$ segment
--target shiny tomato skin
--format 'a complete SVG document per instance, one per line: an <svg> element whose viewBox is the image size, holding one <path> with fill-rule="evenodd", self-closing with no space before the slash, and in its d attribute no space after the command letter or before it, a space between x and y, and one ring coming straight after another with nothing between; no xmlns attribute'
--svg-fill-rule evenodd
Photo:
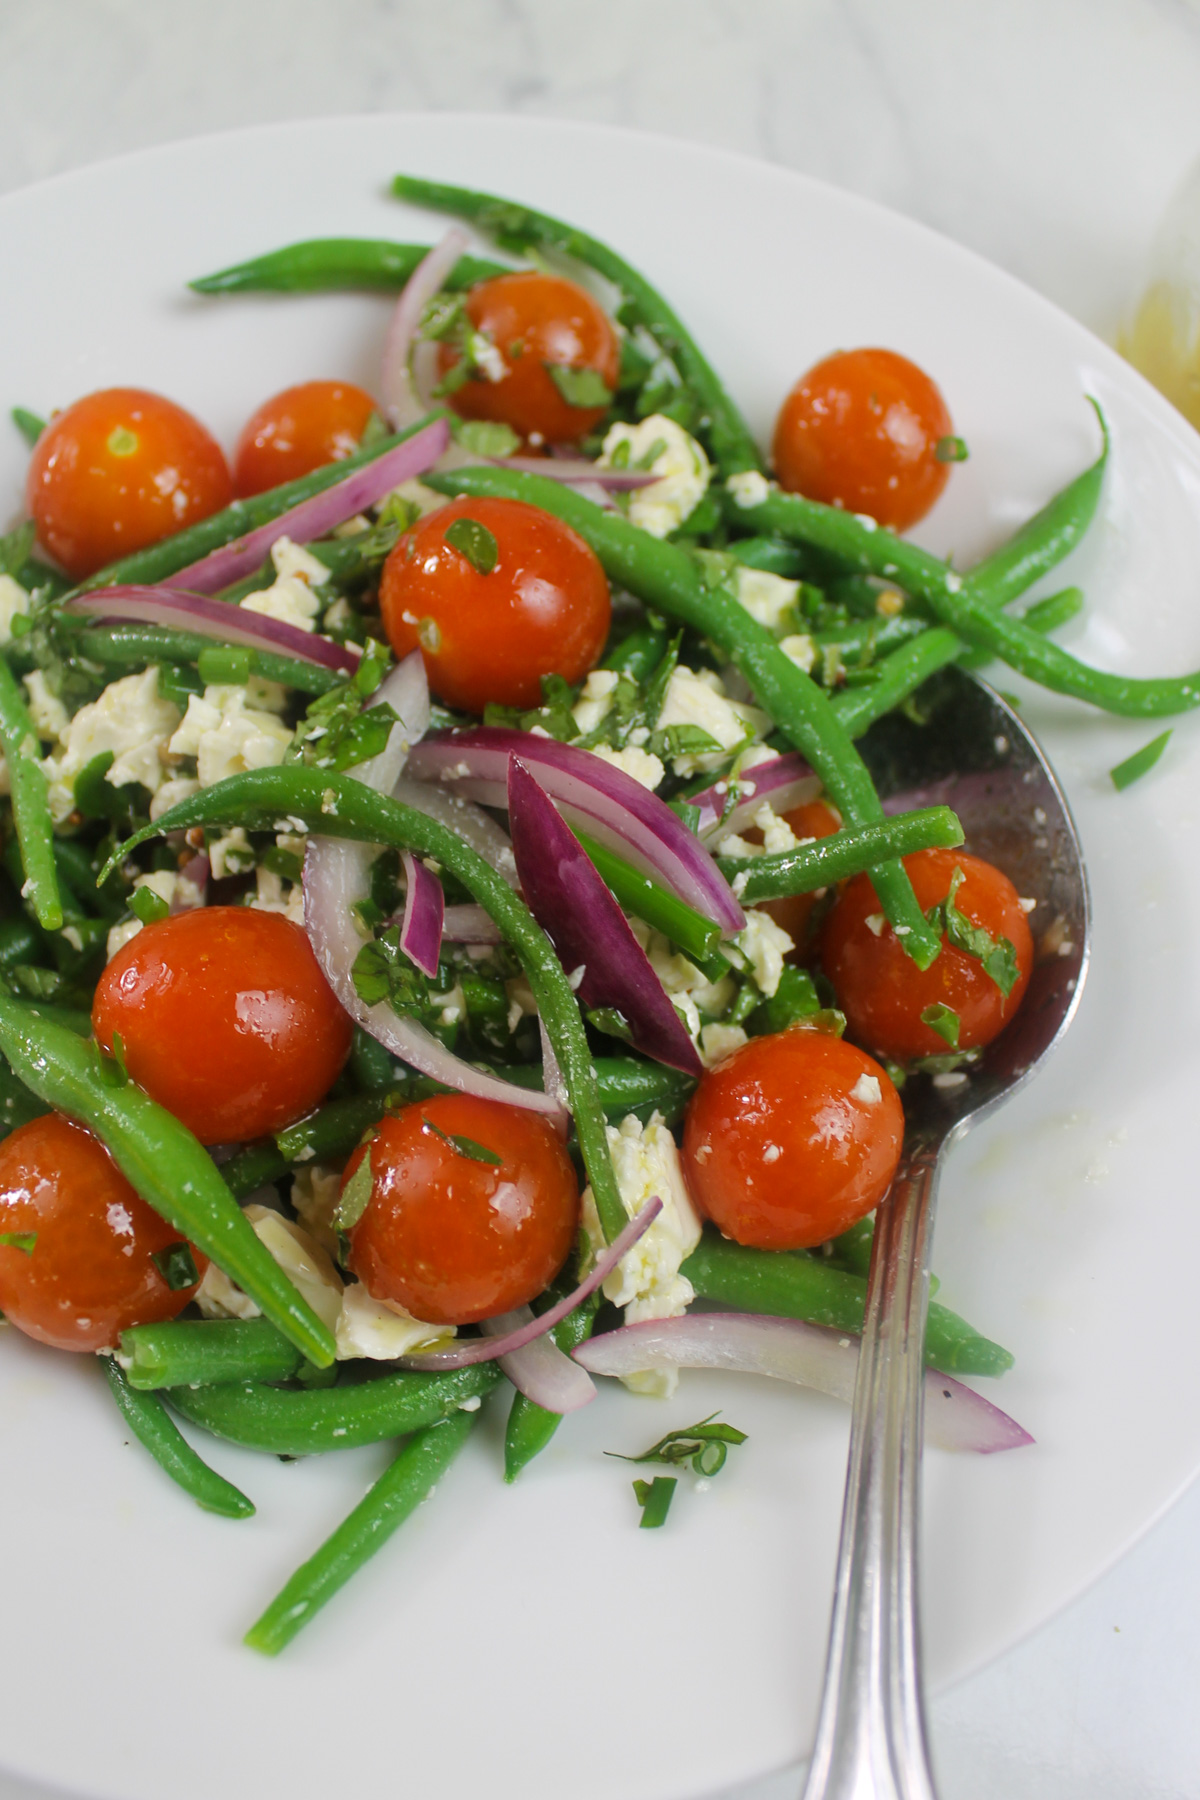
<svg viewBox="0 0 1200 1800"><path fill-rule="evenodd" d="M321 1100L340 1072L351 1047L352 1024L324 979L304 930L284 917L247 907L216 906L191 910L146 926L110 960L96 987L92 1017L96 1040L109 1050L118 1031L130 1076L206 1144L240 1141L271 1133L302 1116Z"/></svg>
<svg viewBox="0 0 1200 1800"><path fill-rule="evenodd" d="M788 1250L811 1247L837 1235L873 1209L889 1188L901 1153L904 1125L901 1102L886 1072L861 1050L833 1036L801 1026L753 1039L704 1074L689 1105L684 1129L683 1160L688 1189L700 1210L730 1239L761 1249Z"/></svg>
<svg viewBox="0 0 1200 1800"><path fill-rule="evenodd" d="M112 561L156 542L219 511L231 502L232 486L223 451L202 424L174 402L143 389L113 388L89 394L52 418L32 452L25 497L41 543L74 579L82 579Z"/></svg>
<svg viewBox="0 0 1200 1800"><path fill-rule="evenodd" d="M788 895L779 899L755 903L758 909L765 912L790 935L797 950L802 950L806 944L811 916L817 901L816 893ZM826 800L818 799L791 809L781 815L798 840L825 838L841 828L840 815ZM761 840L761 833L755 830L743 833L749 842Z"/></svg>
<svg viewBox="0 0 1200 1800"><path fill-rule="evenodd" d="M321 466L353 455L376 405L371 396L352 383L316 379L288 388L264 401L243 427L233 457L233 489L239 497L251 496L300 477Z"/></svg>
<svg viewBox="0 0 1200 1800"><path fill-rule="evenodd" d="M32 1252L0 1244L0 1310L23 1333L63 1350L93 1351L114 1346L121 1331L136 1325L174 1318L194 1295L195 1287L172 1291L151 1257L180 1242L180 1235L140 1198L98 1138L83 1126L55 1112L21 1126L0 1143L0 1233L36 1233ZM193 1251L198 1273L204 1273L205 1258Z"/></svg>
<svg viewBox="0 0 1200 1800"><path fill-rule="evenodd" d="M571 1250L579 1224L579 1194L574 1169L563 1144L548 1122L525 1109L456 1093L408 1106L384 1119L370 1146L373 1189L365 1212L351 1233L351 1266L374 1297L399 1303L417 1318L434 1323L462 1324L506 1313L533 1300L561 1268ZM464 1137L502 1157L499 1165L471 1158L446 1139ZM344 1184L357 1169L365 1150L358 1150L347 1165Z"/></svg>
<svg viewBox="0 0 1200 1800"><path fill-rule="evenodd" d="M499 381L471 378L448 396L450 405L464 418L504 422L533 444L576 441L594 428L607 408L568 405L546 369L547 363L597 371L609 391L615 390L620 360L619 340L609 317L585 289L562 277L524 270L477 284L466 296L466 310L475 330L485 332L506 364L506 372ZM443 345L439 359L440 374L444 377L458 360L457 353Z"/></svg>
<svg viewBox="0 0 1200 1800"><path fill-rule="evenodd" d="M904 858L919 903L924 911L945 899L956 867L966 876L954 900L959 911L994 937L1008 937L1015 949L1020 976L1007 999L979 961L943 940L941 953L928 970L919 971L887 924L876 934L867 920L880 924L879 903L868 874L849 881L826 920L821 939L821 957L853 1036L879 1054L901 1061L948 1052L948 1042L920 1020L921 1011L940 1003L953 1009L961 1019L957 1049L977 1048L991 1041L1016 1012L1027 986L1033 962L1033 940L1015 888L1001 870L960 850L930 849Z"/></svg>
<svg viewBox="0 0 1200 1800"><path fill-rule="evenodd" d="M447 704L480 714L489 701L525 708L541 704L541 676L555 672L573 684L583 677L601 656L612 613L607 579L594 552L568 525L538 508L517 500L482 497L458 500L425 516L398 541L384 565L379 599L386 633L398 659L420 647L432 691ZM481 574L461 551L446 542L446 531L459 519L475 520L494 536L499 552L491 572Z"/></svg>
<svg viewBox="0 0 1200 1800"><path fill-rule="evenodd" d="M892 529L904 531L928 514L946 484L950 464L937 458L937 445L954 434L950 414L936 385L916 364L888 349L861 349L836 353L820 361L802 377L785 399L776 423L773 450L777 479L786 490L869 517Z"/></svg>

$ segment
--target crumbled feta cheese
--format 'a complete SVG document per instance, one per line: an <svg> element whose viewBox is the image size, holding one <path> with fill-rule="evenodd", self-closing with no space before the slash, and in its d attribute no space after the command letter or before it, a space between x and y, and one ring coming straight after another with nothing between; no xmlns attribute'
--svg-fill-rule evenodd
<svg viewBox="0 0 1200 1800"><path fill-rule="evenodd" d="M607 1127L607 1136L622 1204L631 1219L652 1196L662 1200L662 1211L605 1282L603 1292L613 1304L624 1307L626 1323L681 1315L695 1296L691 1283L679 1273L681 1264L700 1241L701 1223L687 1192L677 1146L657 1112L645 1127L634 1113L626 1116L618 1127ZM643 1372L623 1379L633 1391L663 1396L675 1391L677 1370ZM595 1250L604 1242L590 1187L583 1197L583 1221Z"/></svg>
<svg viewBox="0 0 1200 1800"><path fill-rule="evenodd" d="M12 620L18 614L28 616L31 596L10 574L0 574L0 645L7 645L12 640Z"/></svg>
<svg viewBox="0 0 1200 1800"><path fill-rule="evenodd" d="M880 1083L877 1077L863 1073L850 1091L850 1097L863 1105L878 1105L883 1101Z"/></svg>
<svg viewBox="0 0 1200 1800"><path fill-rule="evenodd" d="M654 414L633 425L621 422L615 423L605 437L599 462L600 467L613 467L613 456L621 444L628 445L628 467L637 467L656 445L662 446L646 468L658 478L629 495L629 520L657 538L665 538L688 518L703 497L711 478L711 468L701 446L678 423L660 414Z"/></svg>
<svg viewBox="0 0 1200 1800"><path fill-rule="evenodd" d="M61 699L49 690L44 672L38 668L24 676L24 685L27 691L29 714L40 739L53 743L61 740L69 725L69 717Z"/></svg>
<svg viewBox="0 0 1200 1800"><path fill-rule="evenodd" d="M260 865L256 870L256 892L245 902L253 909L282 915L301 927L304 923L304 894L301 882L288 883L277 873Z"/></svg>
<svg viewBox="0 0 1200 1800"><path fill-rule="evenodd" d="M396 1303L378 1300L372 1297L363 1283L355 1281L345 1286L335 1328L337 1359L365 1358L388 1361L419 1351L425 1351L443 1346L456 1336L456 1326L433 1324L418 1320Z"/></svg>
<svg viewBox="0 0 1200 1800"><path fill-rule="evenodd" d="M321 604L305 581L295 576L279 576L272 585L245 596L239 604L242 609L271 618L306 632L313 632Z"/></svg>
<svg viewBox="0 0 1200 1800"><path fill-rule="evenodd" d="M470 362L492 384L502 382L510 373L510 368L504 357L489 335L481 331L472 331L468 334L467 355Z"/></svg>
<svg viewBox="0 0 1200 1800"><path fill-rule="evenodd" d="M780 577L770 572L746 567L738 567L736 575L736 596L743 608L763 626L777 636L783 636L794 617L794 608L800 582Z"/></svg>
<svg viewBox="0 0 1200 1800"><path fill-rule="evenodd" d="M597 746L591 753L612 766L618 768L651 791L655 790L663 780L665 775L664 765L657 755L632 745L619 751L606 746Z"/></svg>
<svg viewBox="0 0 1200 1800"><path fill-rule="evenodd" d="M700 1014L718 1015L726 1009L734 996L735 985L729 975L724 975L714 982L681 953L673 950L668 940L635 917L630 922L635 936L646 954L651 966L694 1041L699 1041L703 1021Z"/></svg>
<svg viewBox="0 0 1200 1800"><path fill-rule="evenodd" d="M163 782L170 737L181 720L177 706L159 697L157 668L152 666L138 674L126 676L108 685L96 701L82 707L59 734L60 753L46 757L50 810L56 823L66 819L74 808L74 780L89 761L108 750L115 754L105 779L115 787L137 782L155 795Z"/></svg>
<svg viewBox="0 0 1200 1800"><path fill-rule="evenodd" d="M526 976L522 974L507 981L505 985L508 1001L507 1028L511 1035L516 1030L524 1016L537 1016L537 1003Z"/></svg>
<svg viewBox="0 0 1200 1800"><path fill-rule="evenodd" d="M731 475L727 478L726 486L736 505L742 508L750 508L761 504L769 498L771 489L770 484L762 474L755 470L746 470Z"/></svg>
<svg viewBox="0 0 1200 1800"><path fill-rule="evenodd" d="M272 544L270 553L272 562L278 577L300 579L312 587L323 586L329 579L330 571L321 561L305 548L295 543L286 535L282 535Z"/></svg>
<svg viewBox="0 0 1200 1800"><path fill-rule="evenodd" d="M612 697L620 678L616 670L595 669L589 673L579 696L572 710L572 716L581 735L587 735L597 728L607 715L612 703Z"/></svg>
<svg viewBox="0 0 1200 1800"><path fill-rule="evenodd" d="M381 509L386 506L388 501L394 498L416 507L420 516L424 516L443 507L447 504L446 498L415 478L411 478L393 489L381 504Z"/></svg>
<svg viewBox="0 0 1200 1800"><path fill-rule="evenodd" d="M160 870L138 875L133 882L134 891L147 888L165 902L173 912L193 908L204 903L204 892L192 881L171 870ZM115 924L109 931L106 942L106 953L109 960L142 929L142 921L135 918Z"/></svg>
<svg viewBox="0 0 1200 1800"><path fill-rule="evenodd" d="M780 649L796 666L806 673L811 673L816 661L817 647L811 635L804 633L784 637L780 643Z"/></svg>
<svg viewBox="0 0 1200 1800"><path fill-rule="evenodd" d="M330 1257L304 1229L271 1208L250 1201L242 1210L258 1237L320 1319L331 1331L335 1331L342 1307L342 1279ZM211 1263L195 1299L206 1316L255 1317L261 1309L219 1271L210 1285L209 1276L216 1268Z"/></svg>
<svg viewBox="0 0 1200 1800"><path fill-rule="evenodd" d="M336 1230L333 1223L340 1196L341 1176L338 1171L314 1161L294 1171L292 1176L291 1203L311 1237L332 1256L336 1255L338 1247Z"/></svg>
<svg viewBox="0 0 1200 1800"><path fill-rule="evenodd" d="M763 802L756 810L753 816L753 824L763 833L763 851L768 854L780 854L796 848L799 841L786 819L777 814L770 802Z"/></svg>
<svg viewBox="0 0 1200 1800"><path fill-rule="evenodd" d="M770 726L767 715L749 704L728 699L719 677L707 670L698 672L678 664L672 672L657 723L659 730L675 725L694 725L707 732L726 753L745 741L748 735L759 735ZM707 755L684 754L674 758L672 765L676 775L683 777L718 766L724 759L720 752Z"/></svg>
<svg viewBox="0 0 1200 1800"><path fill-rule="evenodd" d="M245 685L207 685L203 696L190 695L187 713L170 740L169 749L173 755L197 757L199 786L207 787L231 775L255 768L275 766L281 763L293 736L289 728L273 714L251 707Z"/></svg>
<svg viewBox="0 0 1200 1800"><path fill-rule="evenodd" d="M173 777L163 782L151 800L149 810L151 820L155 821L174 806L191 797L199 791L200 783L193 778L181 777Z"/></svg>
<svg viewBox="0 0 1200 1800"><path fill-rule="evenodd" d="M706 1067L712 1067L736 1050L740 1048L748 1041L747 1034L741 1026L713 1022L704 1025L700 1033L699 1048L701 1059Z"/></svg>
<svg viewBox="0 0 1200 1800"><path fill-rule="evenodd" d="M206 846L213 878L219 880L235 875L249 872L255 865L255 853L244 828L235 826L228 832L217 836Z"/></svg>
<svg viewBox="0 0 1200 1800"><path fill-rule="evenodd" d="M746 914L747 924L733 940L748 961L758 988L767 997L773 996L777 991L786 955L795 947L791 936L765 912L751 908Z"/></svg>
<svg viewBox="0 0 1200 1800"><path fill-rule="evenodd" d="M106 939L106 958L109 962L117 953L143 929L142 921L134 917L111 926Z"/></svg>
<svg viewBox="0 0 1200 1800"><path fill-rule="evenodd" d="M875 937L880 937L885 927L886 921L885 915L881 912L877 912L866 915L864 922L868 928Z"/></svg>

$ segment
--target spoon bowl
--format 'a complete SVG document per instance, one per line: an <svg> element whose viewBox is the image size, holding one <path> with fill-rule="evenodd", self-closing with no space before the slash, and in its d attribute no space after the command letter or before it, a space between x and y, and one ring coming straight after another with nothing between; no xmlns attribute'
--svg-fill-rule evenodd
<svg viewBox="0 0 1200 1800"><path fill-rule="evenodd" d="M925 1324L937 1179L947 1150L1032 1078L1075 1015L1086 974L1089 950L1089 901L1085 867L1072 817L1053 771L1013 707L986 684L952 667L925 685L907 711L881 719L861 744L888 812L935 804L952 806L964 827L965 849L1004 870L1030 908L1036 962L1022 1005L1010 1025L976 1057L937 1059L944 1064L905 1083L906 1140L896 1180L877 1212L863 1334L853 1406L846 1489L823 1696L803 1800L935 1800L922 1693L918 1596L918 1539Z"/></svg>

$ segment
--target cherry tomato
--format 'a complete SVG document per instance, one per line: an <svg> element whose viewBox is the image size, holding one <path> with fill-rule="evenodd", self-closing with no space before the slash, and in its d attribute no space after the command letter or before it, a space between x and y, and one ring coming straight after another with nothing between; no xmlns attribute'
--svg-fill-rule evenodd
<svg viewBox="0 0 1200 1800"><path fill-rule="evenodd" d="M351 1234L351 1265L375 1298L398 1302L416 1317L429 1322L463 1324L507 1312L531 1302L559 1270L570 1251L579 1222L579 1191L571 1159L550 1124L527 1110L456 1093L409 1106L385 1118L370 1145L372 1190L366 1210ZM343 1186L353 1175L366 1151L362 1148L348 1162Z"/></svg>
<svg viewBox="0 0 1200 1800"><path fill-rule="evenodd" d="M398 659L420 647L432 692L449 705L480 713L489 700L518 708L541 703L541 676L554 672L575 683L596 663L607 638L611 613L608 583L595 553L568 525L542 510L515 499L463 498L423 518L399 540L384 564L380 595L385 630ZM473 521L486 554L473 549L468 523ZM488 573L480 572L493 549L497 559Z"/></svg>
<svg viewBox="0 0 1200 1800"><path fill-rule="evenodd" d="M115 388L92 393L52 418L33 451L27 478L26 500L41 543L74 579L89 576L108 562L159 541L225 507L233 495L224 453L202 424L172 401L141 389Z"/></svg>
<svg viewBox="0 0 1200 1800"><path fill-rule="evenodd" d="M532 443L572 442L588 433L605 413L606 405L569 405L545 365L597 372L607 390L615 389L620 359L618 338L609 317L585 289L566 279L529 270L496 277L472 287L465 300L472 327L486 336L504 367L500 380L472 377L447 397L462 417L503 422ZM459 360L457 351L443 345L438 361L443 379Z"/></svg>
<svg viewBox="0 0 1200 1800"><path fill-rule="evenodd" d="M802 1026L751 1040L702 1076L685 1119L683 1157L687 1185L700 1210L736 1242L764 1249L786 1250L810 1247L837 1235L875 1207L892 1182L902 1147L904 1120L900 1100L886 1072L864 1052L838 1038Z"/></svg>
<svg viewBox="0 0 1200 1800"><path fill-rule="evenodd" d="M352 1024L326 982L303 929L282 916L244 907L217 906L189 911L144 927L107 965L96 988L92 1016L96 1040L110 1051L117 1031L130 1076L205 1143L240 1141L277 1131L314 1107L336 1079L351 1047Z"/></svg>
<svg viewBox="0 0 1200 1800"><path fill-rule="evenodd" d="M951 417L936 385L918 366L894 352L875 348L834 353L805 373L785 399L776 424L773 449L777 478L784 489L857 513L865 513L892 529L905 530L926 515L941 493L948 477L949 461L939 460L938 447L953 441Z"/></svg>
<svg viewBox="0 0 1200 1800"><path fill-rule="evenodd" d="M152 1258L180 1242L179 1234L140 1198L98 1138L78 1123L53 1112L21 1126L0 1143L0 1234L33 1237L32 1248L0 1243L0 1308L11 1322L28 1335L64 1350L91 1351L114 1346L120 1332L136 1324L173 1319L195 1294L195 1285L173 1291ZM191 1252L199 1274L207 1264L199 1252Z"/></svg>
<svg viewBox="0 0 1200 1800"><path fill-rule="evenodd" d="M357 448L376 405L370 395L354 384L316 379L287 389L265 401L253 414L241 432L234 455L233 482L237 496L251 496L304 475L318 467L350 456Z"/></svg>
<svg viewBox="0 0 1200 1800"><path fill-rule="evenodd" d="M920 1019L923 1011L939 1005L950 1008L960 1020L956 1048L975 1048L991 1041L1017 1010L1028 982L1033 960L1032 936L1015 888L1000 870L959 850L931 849L904 858L919 904L926 910L946 899L956 868L966 877L955 896L955 907L994 938L1007 937L1015 949L1019 976L1007 999L979 960L943 940L941 953L928 970L919 971L883 918L873 885L866 873L850 880L828 917L821 939L822 959L852 1033L879 1054L901 1060L946 1053L951 1044Z"/></svg>
<svg viewBox="0 0 1200 1800"><path fill-rule="evenodd" d="M756 902L757 908L765 912L790 935L797 950L803 950L807 939L811 914L818 901L815 893L786 896L776 900ZM818 799L793 808L781 815L798 840L825 838L841 828L840 815L824 800ZM750 842L761 842L762 834L755 827L741 833Z"/></svg>

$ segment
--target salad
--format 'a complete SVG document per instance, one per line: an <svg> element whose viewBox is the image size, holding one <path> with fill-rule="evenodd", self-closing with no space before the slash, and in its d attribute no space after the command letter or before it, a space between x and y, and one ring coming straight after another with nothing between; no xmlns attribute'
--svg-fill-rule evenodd
<svg viewBox="0 0 1200 1800"><path fill-rule="evenodd" d="M998 554L964 576L902 539L966 452L930 379L891 351L849 352L812 369L781 406L770 479L732 401L668 304L604 245L516 204L401 178L396 192L470 221L532 267L481 263L457 232L425 248L343 240L295 246L196 283L209 292L369 284L401 289L376 396L314 382L259 407L229 468L202 426L158 395L110 389L29 428L29 521L4 540L0 722L11 800L0 1044L8 1066L0 1173L0 1305L13 1325L61 1348L100 1352L114 1395L137 1434L202 1504L239 1516L253 1507L194 1455L163 1405L231 1440L288 1456L403 1436L394 1465L248 1635L258 1649L278 1650L433 1486L507 1376L506 1474L516 1476L604 1372L661 1393L687 1362L759 1368L845 1391L862 1304L870 1218L901 1153L903 1083L961 1075L1018 1007L1036 952L1025 907L1002 873L970 858L945 807L885 817L854 740L947 664L992 652L1056 689L1117 711L1155 716L1195 703L1187 681L1138 681L1086 669L1045 635L1079 604L1071 590L1014 617L1003 609L1074 547L1096 508L1106 453ZM935 1306L929 1356L939 1370L998 1374L1009 1354ZM993 1449L1024 1434L963 1389L958 1442ZM705 1421L689 1455L726 1443ZM662 1517L648 1482L642 1522Z"/></svg>

